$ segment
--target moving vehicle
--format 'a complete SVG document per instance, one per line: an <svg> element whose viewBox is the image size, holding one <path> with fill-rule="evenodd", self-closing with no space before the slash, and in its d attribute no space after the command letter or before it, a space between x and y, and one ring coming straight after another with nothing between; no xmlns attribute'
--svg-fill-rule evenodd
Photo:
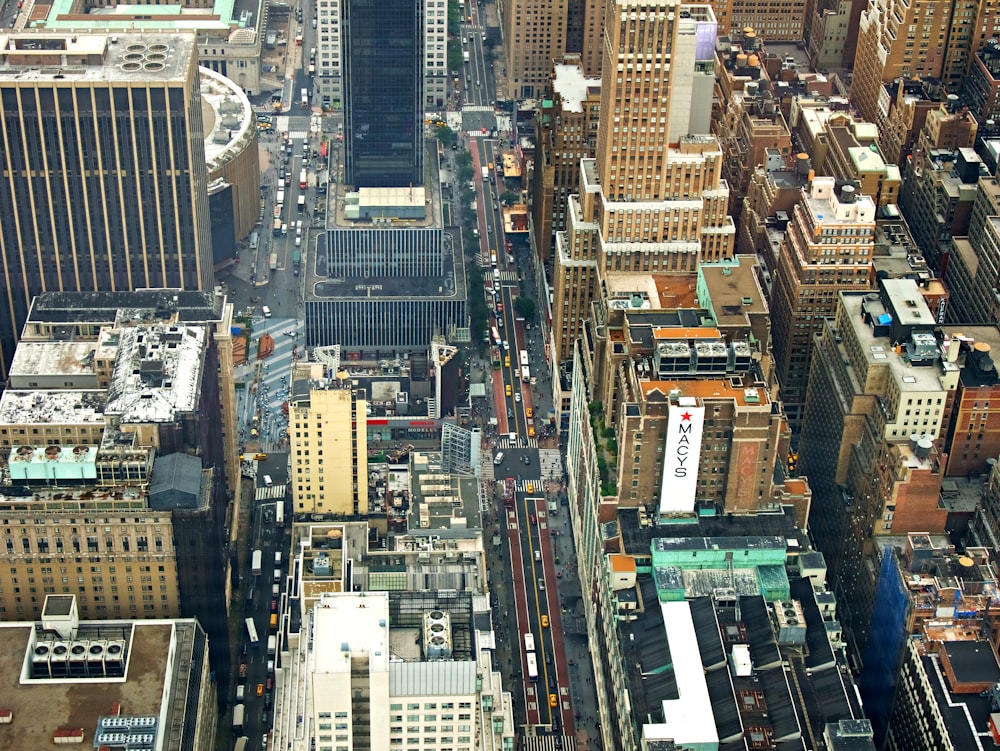
<svg viewBox="0 0 1000 751"><path fill-rule="evenodd" d="M253 618L247 618L245 621L245 625L248 635L248 639L251 646L255 648L259 646L259 639L256 628L255 623Z"/></svg>
<svg viewBox="0 0 1000 751"><path fill-rule="evenodd" d="M264 689L264 685L263 683L259 683L256 687L256 696L259 697L263 695Z"/></svg>
<svg viewBox="0 0 1000 751"><path fill-rule="evenodd" d="M272 314L270 309L269 307L265 305L266 306L262 306L262 313L265 319L270 318Z"/></svg>
<svg viewBox="0 0 1000 751"><path fill-rule="evenodd" d="M484 181L487 181L489 178L489 171L487 166L483 166L481 169L481 174Z"/></svg>
<svg viewBox="0 0 1000 751"><path fill-rule="evenodd" d="M284 521L284 506L283 502L279 501L276 506L275 519L275 523L278 525L283 525Z"/></svg>
<svg viewBox="0 0 1000 751"><path fill-rule="evenodd" d="M505 395L509 398L512 394L512 388L510 384L506 384L505 387Z"/></svg>
<svg viewBox="0 0 1000 751"><path fill-rule="evenodd" d="M271 630L276 630L278 623L278 617L277 613L272 613L270 616L270 621L269 626Z"/></svg>
<svg viewBox="0 0 1000 751"><path fill-rule="evenodd" d="M542 614L540 620L542 627L548 627L549 625L549 618L547 614Z"/></svg>
<svg viewBox="0 0 1000 751"><path fill-rule="evenodd" d="M308 184L307 175L307 170L301 169L299 177L299 185L300 189L306 189Z"/></svg>
<svg viewBox="0 0 1000 751"><path fill-rule="evenodd" d="M244 712L245 708L243 704L238 704L234 706L233 719L233 729L238 732L242 731L244 723Z"/></svg>
<svg viewBox="0 0 1000 751"><path fill-rule="evenodd" d="M258 549L252 552L251 573L255 576L260 575L262 564L262 551Z"/></svg>
<svg viewBox="0 0 1000 751"><path fill-rule="evenodd" d="M531 652L526 655L526 660L529 680L533 682L538 682L538 674L537 659L534 652Z"/></svg>
<svg viewBox="0 0 1000 751"><path fill-rule="evenodd" d="M277 642L276 635L271 635L268 637L267 648L267 654L270 656L274 656L276 653L276 648ZM263 687L261 683L258 686L258 696L261 696L261 691Z"/></svg>
<svg viewBox="0 0 1000 751"><path fill-rule="evenodd" d="M274 252L270 254L269 263L269 269L272 271L277 270L278 262L278 253Z"/></svg>
<svg viewBox="0 0 1000 751"><path fill-rule="evenodd" d="M525 633L523 638L524 638L525 651L530 653L535 651L535 644L534 637L532 633Z"/></svg>
<svg viewBox="0 0 1000 751"><path fill-rule="evenodd" d="M463 60L467 65L470 61L470 54L468 50L464 50L466 51L463 51Z"/></svg>
<svg viewBox="0 0 1000 751"><path fill-rule="evenodd" d="M558 706L558 699L557 694L549 694L549 703L550 707L554 708Z"/></svg>
<svg viewBox="0 0 1000 751"><path fill-rule="evenodd" d="M300 103L302 107L308 107L309 102L308 89L302 87L300 98ZM297 39L297 43L301 44L301 35Z"/></svg>
<svg viewBox="0 0 1000 751"><path fill-rule="evenodd" d="M297 208L299 213L303 213L305 211L306 199L304 195L299 195L297 203Z"/></svg>
<svg viewBox="0 0 1000 751"><path fill-rule="evenodd" d="M502 451L496 454L494 458L494 465L499 465L503 462L504 454Z"/></svg>
<svg viewBox="0 0 1000 751"><path fill-rule="evenodd" d="M521 372L521 380L524 382L530 382L531 376L529 367L526 365L522 365L520 370Z"/></svg>

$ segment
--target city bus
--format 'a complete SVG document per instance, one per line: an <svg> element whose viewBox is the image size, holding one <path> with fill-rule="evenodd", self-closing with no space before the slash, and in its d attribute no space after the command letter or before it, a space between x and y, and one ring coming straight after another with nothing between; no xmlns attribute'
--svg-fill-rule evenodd
<svg viewBox="0 0 1000 751"><path fill-rule="evenodd" d="M262 564L262 551L258 549L253 551L251 566L251 573L255 576L260 575Z"/></svg>
<svg viewBox="0 0 1000 751"><path fill-rule="evenodd" d="M279 501L276 505L275 521L278 526L283 526L284 522L284 501Z"/></svg>
<svg viewBox="0 0 1000 751"><path fill-rule="evenodd" d="M519 357L521 367L526 367L529 365L528 354L526 350L519 350Z"/></svg>
<svg viewBox="0 0 1000 751"><path fill-rule="evenodd" d="M491 333L494 341L499 345L501 340L497 327L495 325L491 327Z"/></svg>
<svg viewBox="0 0 1000 751"><path fill-rule="evenodd" d="M533 634L529 632L524 634L524 643L526 652L531 653L535 651L535 643Z"/></svg>
<svg viewBox="0 0 1000 751"><path fill-rule="evenodd" d="M247 618L245 621L246 628L249 640L251 646L255 648L259 646L259 639L256 628L255 623L253 618Z"/></svg>
<svg viewBox="0 0 1000 751"><path fill-rule="evenodd" d="M527 654L526 658L529 681L537 682L538 678L537 658L535 652L531 652Z"/></svg>
<svg viewBox="0 0 1000 751"><path fill-rule="evenodd" d="M307 189L307 173L306 169L301 169L299 177L299 185L300 189Z"/></svg>

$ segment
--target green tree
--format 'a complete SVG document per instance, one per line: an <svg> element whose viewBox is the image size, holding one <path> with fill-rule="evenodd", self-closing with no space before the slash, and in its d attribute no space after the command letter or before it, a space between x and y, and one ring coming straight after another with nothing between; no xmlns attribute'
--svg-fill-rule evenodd
<svg viewBox="0 0 1000 751"><path fill-rule="evenodd" d="M517 315L529 322L534 320L536 309L536 304L531 298L518 296L514 302L514 308Z"/></svg>
<svg viewBox="0 0 1000 751"><path fill-rule="evenodd" d="M505 191L500 197L500 202L507 206L509 206L520 202L520 195L514 192L510 191Z"/></svg>
<svg viewBox="0 0 1000 751"><path fill-rule="evenodd" d="M451 128L446 125L439 125L434 128L435 137L444 147L449 148L457 141L457 135Z"/></svg>
<svg viewBox="0 0 1000 751"><path fill-rule="evenodd" d="M460 169L469 168L469 177L465 179L471 179L472 175L472 158L470 153L466 150L461 150L456 156L456 164Z"/></svg>
<svg viewBox="0 0 1000 751"><path fill-rule="evenodd" d="M466 185L473 177L474 172L470 164L462 164L459 159L458 170L458 176L459 182Z"/></svg>

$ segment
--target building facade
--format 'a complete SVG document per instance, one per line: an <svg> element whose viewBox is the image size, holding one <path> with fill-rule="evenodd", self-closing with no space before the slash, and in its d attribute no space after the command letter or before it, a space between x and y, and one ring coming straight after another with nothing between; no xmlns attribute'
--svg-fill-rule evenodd
<svg viewBox="0 0 1000 751"><path fill-rule="evenodd" d="M513 100L530 99L542 96L546 90L553 62L562 58L566 51L567 29L569 6L568 0L501 0L497 5L503 32L507 89L499 94Z"/></svg>
<svg viewBox="0 0 1000 751"><path fill-rule="evenodd" d="M839 291L846 289L867 289L871 282L871 262L874 245L875 221L875 204L869 196L857 196L852 185L838 184L832 177L815 177L803 191L804 198L795 208L783 240L774 279L774 290L771 303L776 371L781 388L780 397L793 428L798 428L805 401L813 339L825 320L836 312Z"/></svg>
<svg viewBox="0 0 1000 751"><path fill-rule="evenodd" d="M74 594L84 618L128 618L197 617L212 638L211 666L222 686L229 678L228 606L230 577L226 520L238 511L239 477L232 378L231 307L207 293L158 290L129 293L50 293L36 298L12 365L9 385L0 401L0 452L7 458L2 500L0 602L5 619L38 617L47 594Z"/></svg>
<svg viewBox="0 0 1000 751"><path fill-rule="evenodd" d="M980 177L969 223L968 237L953 237L946 267L941 273L952 294L948 315L949 323L990 324L996 321L1000 306L1000 294L997 289L1000 284L1000 181L993 177Z"/></svg>
<svg viewBox="0 0 1000 751"><path fill-rule="evenodd" d="M297 514L326 514L351 517L368 514L366 394L353 388L350 380L333 377L293 381L289 409L289 430L292 459L292 481L293 510Z"/></svg>
<svg viewBox="0 0 1000 751"><path fill-rule="evenodd" d="M536 114L536 140L537 156L534 173L535 182L532 207L536 249L541 259L546 262L551 258L556 234L567 229L567 206L570 195L578 188L581 159L593 158L600 110L600 78L586 75L578 57L567 55L563 62L555 64L548 92Z"/></svg>
<svg viewBox="0 0 1000 751"><path fill-rule="evenodd" d="M194 36L182 35L51 35L40 50L38 35L11 37L0 62L0 110L3 168L12 177L0 186L0 351L0 367L4 376L33 297L45 291L154 288L211 289L214 277L202 106ZM62 68L58 76L43 71Z"/></svg>
<svg viewBox="0 0 1000 751"><path fill-rule="evenodd" d="M398 0L388 3L369 0L345 0L341 6L343 43L342 58L344 109L344 158L345 182L356 189L364 187L400 187L424 185L424 4Z"/></svg>
<svg viewBox="0 0 1000 751"><path fill-rule="evenodd" d="M663 3L642 14L630 12L628 3L608 3L605 28L607 38L595 159L582 159L579 194L571 197L567 208L568 232L557 234L553 278L554 294L552 356L560 363L569 359L601 279L616 274L648 273L693 274L698 262L732 257L736 228L728 213L729 189L722 177L722 152L716 137L709 135L714 77L715 17L710 6ZM635 38L656 39L647 47L635 46ZM666 54L674 61L668 69L658 63ZM641 122L643 127L621 128L621 122ZM651 116L660 118L661 125L653 126Z"/></svg>

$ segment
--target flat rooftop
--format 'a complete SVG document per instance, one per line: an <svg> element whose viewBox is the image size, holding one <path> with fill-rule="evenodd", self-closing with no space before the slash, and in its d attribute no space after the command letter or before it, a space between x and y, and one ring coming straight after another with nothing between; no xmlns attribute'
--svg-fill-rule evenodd
<svg viewBox="0 0 1000 751"><path fill-rule="evenodd" d="M704 400L732 399L739 407L758 406L770 410L770 393L767 387L747 386L735 387L730 379L688 379L684 380L644 380L639 383L646 401L657 398L658 393L661 400L666 400L671 392L679 390L683 396L692 397Z"/></svg>
<svg viewBox="0 0 1000 751"><path fill-rule="evenodd" d="M96 375L93 362L96 346L95 341L33 341L27 340L19 343L15 351L10 371L10 377L16 381L34 376L57 375L69 377L80 376L87 376L93 379L96 386Z"/></svg>
<svg viewBox="0 0 1000 751"><path fill-rule="evenodd" d="M35 623L0 623L0 679L4 688L0 694L0 708L12 710L14 721L0 729L0 749L16 751L66 748L53 742L53 733L60 728L84 728L86 748L91 746L99 717L111 714L113 705L120 704L123 715L161 717L164 707L165 681L172 673L174 627L173 623L158 621L120 621L116 622L86 622L80 625L92 632L103 624L111 631L121 633L124 627L132 630L130 652L135 659L129 660L125 679L82 679L64 680L57 678L26 683L20 680L25 667L29 645L34 643Z"/></svg>
<svg viewBox="0 0 1000 751"><path fill-rule="evenodd" d="M710 309L718 325L739 325L745 322L748 314L767 314L768 305L761 289L757 274L758 263L755 256L737 256L738 264L700 264L699 269L699 276L709 294L710 300L698 300Z"/></svg>
<svg viewBox="0 0 1000 751"><path fill-rule="evenodd" d="M74 390L18 391L9 390L0 395L0 425L11 424L28 424L73 425L86 424L103 426L106 392L101 390Z"/></svg>
<svg viewBox="0 0 1000 751"><path fill-rule="evenodd" d="M111 292L47 292L34 298L27 320L27 324L85 323L97 325L129 321L169 321L196 322L221 321L225 298L208 292L190 291L175 289L155 289L151 290Z"/></svg>
<svg viewBox="0 0 1000 751"><path fill-rule="evenodd" d="M343 659L344 652L363 652L369 655L371 673L386 673L389 668L389 592L345 593L324 596L314 607L313 671L327 673L348 673L351 669L351 661Z"/></svg>
<svg viewBox="0 0 1000 751"><path fill-rule="evenodd" d="M177 414L194 414L200 402L203 361L208 335L206 328L192 325L155 324L150 326L134 327L106 331L101 335L119 338L119 353L114 366L105 409L108 414L119 416L122 423L164 422L173 420Z"/></svg>
<svg viewBox="0 0 1000 751"><path fill-rule="evenodd" d="M444 471L442 455L438 452L411 452L410 515L410 530L480 530L481 523L477 482L474 477L464 478Z"/></svg>
<svg viewBox="0 0 1000 751"><path fill-rule="evenodd" d="M601 77L589 77L584 75L582 67L578 64L556 63L554 67L554 75L552 81L553 90L560 97L562 109L569 112L581 113L583 109L583 103L588 96L594 97L599 95L601 84Z"/></svg>
<svg viewBox="0 0 1000 751"><path fill-rule="evenodd" d="M63 82L111 83L116 82L145 81L160 83L185 83L196 57L194 34L174 33L119 34L35 33L0 34L0 81L16 78L20 82L30 81L51 82L58 78Z"/></svg>
<svg viewBox="0 0 1000 751"><path fill-rule="evenodd" d="M861 309L866 297L873 293L841 293L841 303L848 315L859 344L859 351L864 357L868 368L877 367L888 367L899 384L902 391L942 391L938 367L915 367L909 364L902 354L897 354L888 337L876 337L871 326L865 323L861 316ZM856 367L852 364L845 367L852 373ZM856 382L860 382L856 374L854 378Z"/></svg>

